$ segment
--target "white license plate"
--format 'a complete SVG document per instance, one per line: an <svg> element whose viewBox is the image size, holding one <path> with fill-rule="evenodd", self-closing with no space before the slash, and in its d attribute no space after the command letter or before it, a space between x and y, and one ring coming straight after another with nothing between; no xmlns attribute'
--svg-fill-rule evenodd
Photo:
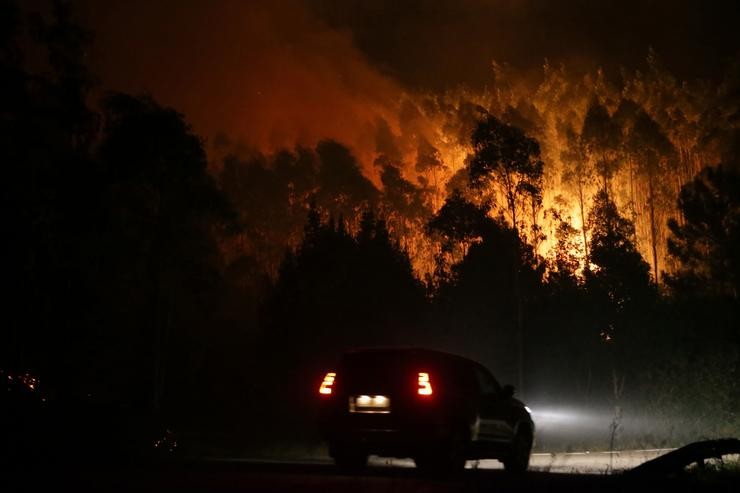
<svg viewBox="0 0 740 493"><path fill-rule="evenodd" d="M385 414L390 413L390 400L387 396L381 395L358 395L349 397L349 413L376 413Z"/></svg>

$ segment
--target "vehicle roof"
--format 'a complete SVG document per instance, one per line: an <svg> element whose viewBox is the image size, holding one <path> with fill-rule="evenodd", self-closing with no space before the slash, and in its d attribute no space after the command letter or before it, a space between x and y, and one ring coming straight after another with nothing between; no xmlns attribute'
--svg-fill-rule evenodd
<svg viewBox="0 0 740 493"><path fill-rule="evenodd" d="M393 346L381 346L379 347L364 347L351 349L344 353L343 358L350 357L354 355L393 354L406 354L409 356L427 357L439 360L448 360L470 365L475 365L480 366L480 364L468 358L442 351L419 347Z"/></svg>

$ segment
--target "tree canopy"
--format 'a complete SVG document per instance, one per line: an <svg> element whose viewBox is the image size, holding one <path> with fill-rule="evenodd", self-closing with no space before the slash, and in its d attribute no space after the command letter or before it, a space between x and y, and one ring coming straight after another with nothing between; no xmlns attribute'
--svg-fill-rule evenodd
<svg viewBox="0 0 740 493"><path fill-rule="evenodd" d="M473 151L467 163L470 179L473 186L480 187L490 179L495 187L500 190L506 201L510 221L515 229L519 227L519 211L522 207L522 201L526 200L538 207L541 203L541 193L543 170L544 165L540 158L540 148L538 142L524 133L521 129L502 122L491 114L485 113L475 129L471 139Z"/></svg>
<svg viewBox="0 0 740 493"><path fill-rule="evenodd" d="M680 191L678 206L683 220L672 219L667 223L672 234L668 241L669 253L680 262L676 274L667 274L667 280L672 287L681 292L725 296L737 299L740 291L740 175L729 165L721 165L715 168L707 167Z"/></svg>

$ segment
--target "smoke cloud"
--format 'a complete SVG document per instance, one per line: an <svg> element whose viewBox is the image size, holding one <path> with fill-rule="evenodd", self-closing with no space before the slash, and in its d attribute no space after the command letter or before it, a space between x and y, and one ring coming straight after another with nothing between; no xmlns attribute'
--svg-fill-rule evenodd
<svg viewBox="0 0 740 493"><path fill-rule="evenodd" d="M93 59L105 87L134 92L149 92L158 100L183 112L198 132L209 139L209 152L218 147L253 149L268 152L297 145L312 146L328 136L349 145L363 162L372 162L377 122L382 121L394 128L396 109L402 92L398 83L376 70L354 46L349 32L332 29L297 1L260 2L194 2L133 0L135 1L91 2L83 9L97 34Z"/></svg>
<svg viewBox="0 0 740 493"><path fill-rule="evenodd" d="M379 150L396 147L411 161L419 134L439 147L440 139L460 137L434 135L439 129L417 117L413 126L406 125L419 110L403 101L409 93L417 101L419 92L439 94L465 86L478 92L486 86L501 89L496 67L507 66L534 87L541 79L544 60L555 66L564 62L572 72L583 73L603 67L607 77L620 78L620 67L643 68L648 50L652 47L669 70L681 79L706 78L721 74L727 59L740 51L740 39L735 34L739 10L737 2L714 2L709 9L699 1L644 2L640 0L588 2L577 0L546 2L531 0L433 2L380 0L372 2L335 0L221 1L217 2L164 0L152 3L144 0L97 2L78 0L80 9L97 35L92 58L105 88L151 93L156 99L183 112L196 130L207 138L212 156L217 148L269 151L299 145L312 147L323 138L333 138L348 145L364 165L366 173L378 182L372 164ZM403 142L394 143L386 137L402 137ZM433 107L433 114L450 110Z"/></svg>

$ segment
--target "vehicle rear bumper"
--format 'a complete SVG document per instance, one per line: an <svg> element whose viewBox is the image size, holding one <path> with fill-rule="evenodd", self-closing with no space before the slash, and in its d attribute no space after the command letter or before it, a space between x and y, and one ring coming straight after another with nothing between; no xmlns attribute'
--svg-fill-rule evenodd
<svg viewBox="0 0 740 493"><path fill-rule="evenodd" d="M336 449L345 449L359 450L366 453L392 457L410 457L444 441L450 435L450 427L440 422L427 422L427 423L409 426L391 427L369 427L353 426L347 423L331 426L322 427L322 433L330 448L330 455L334 455Z"/></svg>

